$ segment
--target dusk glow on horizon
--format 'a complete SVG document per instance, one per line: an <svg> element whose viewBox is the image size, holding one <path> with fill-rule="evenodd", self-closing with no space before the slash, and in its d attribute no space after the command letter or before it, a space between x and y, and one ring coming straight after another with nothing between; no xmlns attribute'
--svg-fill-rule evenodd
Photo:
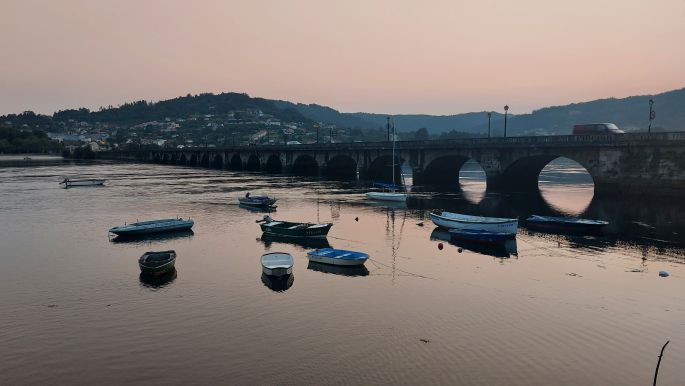
<svg viewBox="0 0 685 386"><path fill-rule="evenodd" d="M243 92L259 97L325 105L346 112L452 114L488 110L500 111L506 103L516 115L541 107L604 98L656 93L685 87L685 1L589 0L562 2L540 0L432 1L231 1L77 1L4 0L0 5L0 53L0 115L28 110L45 113L67 108L108 106L141 99L154 101L203 92Z"/></svg>

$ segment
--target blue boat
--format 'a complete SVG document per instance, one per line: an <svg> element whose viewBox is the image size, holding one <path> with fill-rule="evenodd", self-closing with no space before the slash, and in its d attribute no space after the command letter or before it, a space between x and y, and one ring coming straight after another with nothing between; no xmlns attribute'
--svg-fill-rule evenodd
<svg viewBox="0 0 685 386"><path fill-rule="evenodd" d="M321 249L314 250L307 253L310 262L320 263L343 266L354 266L363 265L370 255L361 252L338 249L330 248L323 248Z"/></svg>
<svg viewBox="0 0 685 386"><path fill-rule="evenodd" d="M451 240L473 242L471 243L489 244L487 245L503 244L508 240L513 238L516 236L509 233L501 232L496 232L474 229L451 229L449 232Z"/></svg>
<svg viewBox="0 0 685 386"><path fill-rule="evenodd" d="M125 236L134 236L182 231L186 231L191 229L194 223L191 219L185 220L181 218L175 219L166 219L138 222L133 223L111 228L109 232L114 234L120 237Z"/></svg>
<svg viewBox="0 0 685 386"><path fill-rule="evenodd" d="M551 232L568 233L583 233L587 234L600 233L605 226L610 224L606 221L567 217L542 216L532 215L526 220L526 223L528 228Z"/></svg>

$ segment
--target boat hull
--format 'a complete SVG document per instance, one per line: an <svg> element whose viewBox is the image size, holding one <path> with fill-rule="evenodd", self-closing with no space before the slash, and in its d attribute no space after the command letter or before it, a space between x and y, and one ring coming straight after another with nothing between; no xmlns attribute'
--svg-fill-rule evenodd
<svg viewBox="0 0 685 386"><path fill-rule="evenodd" d="M163 252L148 252L142 255L138 262L140 270L142 275L159 276L164 275L175 270L176 253L172 251L165 251ZM163 260L156 260L151 256L156 256L160 256L161 254Z"/></svg>
<svg viewBox="0 0 685 386"><path fill-rule="evenodd" d="M429 213L434 224L440 227L451 229L472 229L491 232L502 233L506 233L514 236L517 232L518 224L518 220L510 219L508 221L486 222L481 221L477 222L445 217L434 213Z"/></svg>
<svg viewBox="0 0 685 386"><path fill-rule="evenodd" d="M246 198L239 198L240 205L256 208L261 208L265 209L274 207L277 200L272 198L261 200L257 200Z"/></svg>
<svg viewBox="0 0 685 386"><path fill-rule="evenodd" d="M271 222L269 223L260 224L261 229L266 236L276 236L298 238L326 238L329 231L333 224L308 224L293 223ZM306 227L300 225L307 225Z"/></svg>
<svg viewBox="0 0 685 386"><path fill-rule="evenodd" d="M147 224L136 225L137 223L132 224L127 226L110 228L110 232L118 236L134 236L154 234L183 231L189 231L195 223L190 220L185 221L170 222L157 225Z"/></svg>
<svg viewBox="0 0 685 386"><path fill-rule="evenodd" d="M325 257L321 256L314 256L308 255L309 261L317 263L327 264L331 265L342 266L356 266L363 265L367 259L361 260L346 260L342 259Z"/></svg>
<svg viewBox="0 0 685 386"><path fill-rule="evenodd" d="M325 248L308 252L307 255L310 262L341 266L356 266L363 265L368 259L370 255L360 252L329 248Z"/></svg>
<svg viewBox="0 0 685 386"><path fill-rule="evenodd" d="M404 193L400 193L378 192L369 192L365 194L368 199L382 201L401 202L405 202L408 196Z"/></svg>
<svg viewBox="0 0 685 386"><path fill-rule="evenodd" d="M271 276L283 276L291 274L294 262L293 257L289 254L281 252L273 252L262 255L261 259L262 271L265 274Z"/></svg>
<svg viewBox="0 0 685 386"><path fill-rule="evenodd" d="M99 186L104 185L104 184L106 180L102 179L96 179L98 180L93 179L95 180L80 180L66 181L61 183L66 187L91 186Z"/></svg>

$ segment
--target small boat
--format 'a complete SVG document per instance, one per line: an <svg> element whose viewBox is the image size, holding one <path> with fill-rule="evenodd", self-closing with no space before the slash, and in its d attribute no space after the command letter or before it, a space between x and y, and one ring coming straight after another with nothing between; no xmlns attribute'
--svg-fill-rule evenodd
<svg viewBox="0 0 685 386"><path fill-rule="evenodd" d="M239 203L245 206L259 208L276 208L275 204L277 199L271 197L265 196L252 196L248 193L243 197L239 198Z"/></svg>
<svg viewBox="0 0 685 386"><path fill-rule="evenodd" d="M265 214L264 219L256 222L262 222L260 226L265 235L273 235L287 237L310 238L325 238L333 224L331 223L325 223L321 224L280 221L274 220L269 216Z"/></svg>
<svg viewBox="0 0 685 386"><path fill-rule="evenodd" d="M191 219L185 220L181 218L176 219L165 219L139 222L111 228L109 232L119 236L133 236L160 233L182 231L191 229L194 223Z"/></svg>
<svg viewBox="0 0 685 386"><path fill-rule="evenodd" d="M261 260L262 270L264 274L271 276L282 276L292 274L292 268L294 263L293 258L290 254L281 252L273 252L262 255Z"/></svg>
<svg viewBox="0 0 685 386"><path fill-rule="evenodd" d="M321 272L329 274L344 276L369 276L369 271L365 265L341 266L315 262L316 261L309 261L307 268L309 270Z"/></svg>
<svg viewBox="0 0 685 386"><path fill-rule="evenodd" d="M374 183L374 186L380 187L384 190L380 192L367 192L366 195L368 199L375 200L383 201L400 202L406 202L407 196L406 192L396 192L400 188L392 184Z"/></svg>
<svg viewBox="0 0 685 386"><path fill-rule="evenodd" d="M156 276L160 276L170 272L175 269L176 252L172 250L167 251L155 252L145 252L139 259L139 266L142 274Z"/></svg>
<svg viewBox="0 0 685 386"><path fill-rule="evenodd" d="M515 237L515 235L504 232L496 232L474 229L450 229L449 232L451 240L463 241L483 244L496 245L505 243L506 241Z"/></svg>
<svg viewBox="0 0 685 386"><path fill-rule="evenodd" d="M553 232L584 233L597 233L601 232L603 228L609 224L609 223L605 221L568 217L561 217L545 216L531 215L526 221L526 225L530 228Z"/></svg>
<svg viewBox="0 0 685 386"><path fill-rule="evenodd" d="M106 180L104 179L73 179L65 178L60 184L66 188L76 186L100 186L104 184Z"/></svg>
<svg viewBox="0 0 685 386"><path fill-rule="evenodd" d="M32 158L27 156L22 159L24 160L32 160Z"/></svg>
<svg viewBox="0 0 685 386"><path fill-rule="evenodd" d="M443 211L439 213L430 213L431 218L435 225L450 229L464 229L479 230L516 235L518 224L518 219L475 216L448 212Z"/></svg>
<svg viewBox="0 0 685 386"><path fill-rule="evenodd" d="M324 248L311 251L307 253L309 260L314 262L342 266L354 266L363 265L369 257L369 255L361 252L338 249L330 248Z"/></svg>

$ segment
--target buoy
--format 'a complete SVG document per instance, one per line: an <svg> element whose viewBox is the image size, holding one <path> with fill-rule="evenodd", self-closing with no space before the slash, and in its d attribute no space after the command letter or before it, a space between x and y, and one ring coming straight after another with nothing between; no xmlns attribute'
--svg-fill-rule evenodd
<svg viewBox="0 0 685 386"><path fill-rule="evenodd" d="M443 249L443 243L438 243L438 249L441 250Z"/></svg>
<svg viewBox="0 0 685 386"><path fill-rule="evenodd" d="M660 277L668 277L669 275L670 274L666 271L660 271L659 274Z"/></svg>
<svg viewBox="0 0 685 386"><path fill-rule="evenodd" d="M460 252L461 254L463 250L460 246L458 249L459 254Z"/></svg>
<svg viewBox="0 0 685 386"><path fill-rule="evenodd" d="M355 217L355 221L357 221L358 223L359 219L358 217L357 217Z"/></svg>

